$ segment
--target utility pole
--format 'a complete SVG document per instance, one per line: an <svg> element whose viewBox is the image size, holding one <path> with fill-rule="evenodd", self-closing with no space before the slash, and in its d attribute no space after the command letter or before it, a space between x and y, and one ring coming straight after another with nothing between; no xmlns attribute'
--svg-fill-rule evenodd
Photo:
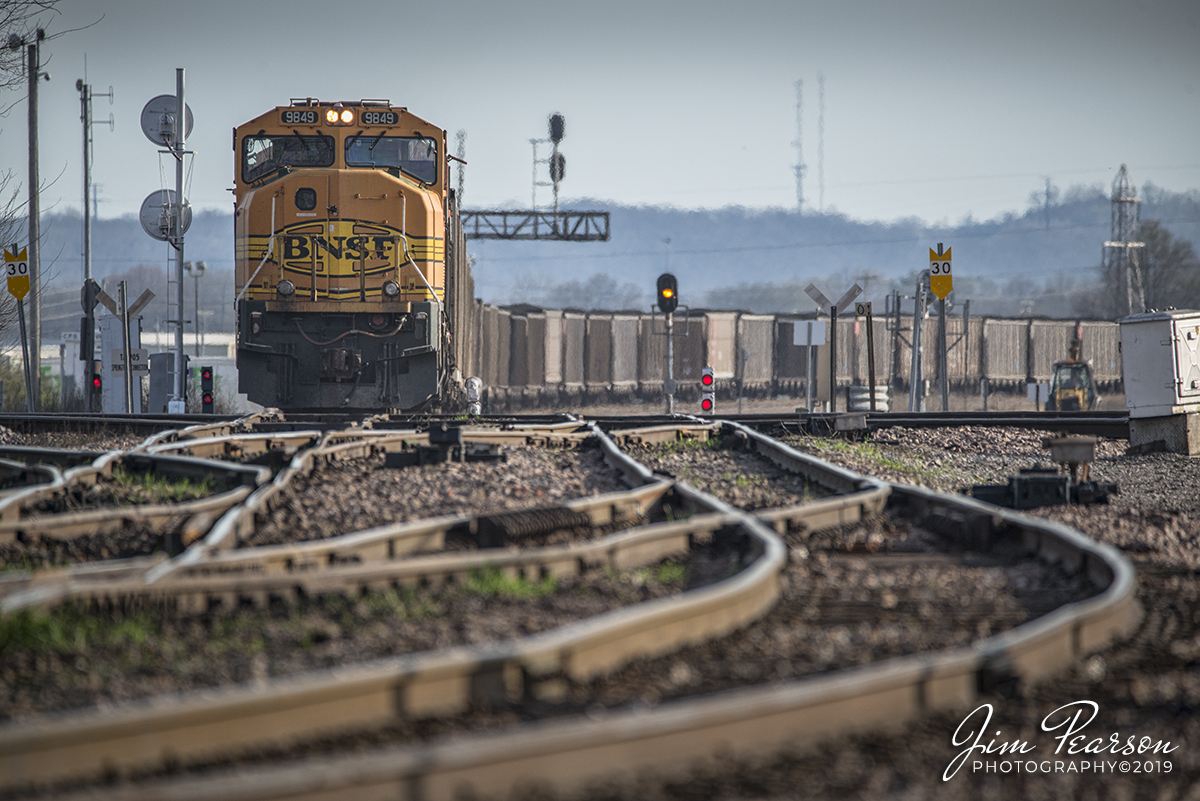
<svg viewBox="0 0 1200 801"><path fill-rule="evenodd" d="M38 81L43 75L40 71L40 43L45 37L44 29L37 28L32 44L27 45L29 174L28 197L28 226L29 240L28 247L31 303L30 320L30 343L33 392L30 407L31 411L40 411L40 388L41 308L42 297L40 275L40 208L39 195L40 189L38 143ZM49 74L44 77L49 80Z"/></svg>
<svg viewBox="0 0 1200 801"><path fill-rule="evenodd" d="M172 217L172 243L176 250L175 276L177 291L176 303L175 372L174 400L176 411L184 413L186 395L185 380L183 334L184 302L183 277L184 269L184 228L183 224L184 196L184 164L187 127L187 107L185 101L185 69L176 68L177 98L174 150L176 161L176 199Z"/></svg>
<svg viewBox="0 0 1200 801"><path fill-rule="evenodd" d="M186 272L194 278L195 285L194 300L194 314L195 318L194 322L195 336L195 354L198 359L201 355L201 348L200 315L199 304L199 280L206 271L207 267L206 262L202 261L194 263L189 261L184 263L184 268Z"/></svg>
<svg viewBox="0 0 1200 801"><path fill-rule="evenodd" d="M910 383L909 412L920 412L925 410L923 367L923 333L925 309L928 289L929 271L923 270L917 280L914 303L911 364L910 369Z"/></svg>

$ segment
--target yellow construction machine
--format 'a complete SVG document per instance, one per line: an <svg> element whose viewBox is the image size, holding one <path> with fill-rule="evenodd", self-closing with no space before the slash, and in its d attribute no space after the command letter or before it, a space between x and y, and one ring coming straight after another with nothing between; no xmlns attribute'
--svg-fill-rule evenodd
<svg viewBox="0 0 1200 801"><path fill-rule="evenodd" d="M1053 367L1049 398L1046 404L1046 411L1086 411L1096 409L1099 404L1099 395L1089 363L1081 359L1082 341L1077 338L1072 341L1070 359L1056 362Z"/></svg>

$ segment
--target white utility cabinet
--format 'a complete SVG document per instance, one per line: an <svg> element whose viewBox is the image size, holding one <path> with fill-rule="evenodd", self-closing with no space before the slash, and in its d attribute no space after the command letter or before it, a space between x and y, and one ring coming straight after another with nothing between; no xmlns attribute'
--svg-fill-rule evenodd
<svg viewBox="0 0 1200 801"><path fill-rule="evenodd" d="M1200 311L1181 311L1151 312L1119 319L1123 378L1126 402L1131 418L1159 417L1200 412Z"/></svg>

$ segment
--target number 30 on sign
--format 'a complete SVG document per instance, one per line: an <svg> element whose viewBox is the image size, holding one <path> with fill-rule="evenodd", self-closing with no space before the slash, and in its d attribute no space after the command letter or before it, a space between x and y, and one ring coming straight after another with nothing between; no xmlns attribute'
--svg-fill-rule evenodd
<svg viewBox="0 0 1200 801"><path fill-rule="evenodd" d="M23 299L30 289L30 282L28 270L27 248L21 248L18 252L18 248L14 245L4 251L8 290L11 295L19 300Z"/></svg>
<svg viewBox="0 0 1200 801"><path fill-rule="evenodd" d="M951 268L951 248L946 248L944 253L939 254L930 248L930 289L939 299L944 300L953 288Z"/></svg>

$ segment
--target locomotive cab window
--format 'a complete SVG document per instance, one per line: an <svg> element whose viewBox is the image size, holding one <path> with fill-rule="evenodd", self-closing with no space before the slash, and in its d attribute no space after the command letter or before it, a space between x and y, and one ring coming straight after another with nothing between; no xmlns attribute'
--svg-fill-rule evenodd
<svg viewBox="0 0 1200 801"><path fill-rule="evenodd" d="M346 163L348 167L396 168L426 184L435 184L437 179L437 144L434 139L423 137L396 137L364 134L350 138L346 144Z"/></svg>
<svg viewBox="0 0 1200 801"><path fill-rule="evenodd" d="M272 174L284 167L328 167L334 163L334 139L326 135L302 135L293 133L282 135L267 135L263 134L248 136L243 139L242 177L244 182L251 183Z"/></svg>
<svg viewBox="0 0 1200 801"><path fill-rule="evenodd" d="M295 194L295 204L298 210L305 211L313 210L316 206L317 197L314 189L306 187L298 188Z"/></svg>

